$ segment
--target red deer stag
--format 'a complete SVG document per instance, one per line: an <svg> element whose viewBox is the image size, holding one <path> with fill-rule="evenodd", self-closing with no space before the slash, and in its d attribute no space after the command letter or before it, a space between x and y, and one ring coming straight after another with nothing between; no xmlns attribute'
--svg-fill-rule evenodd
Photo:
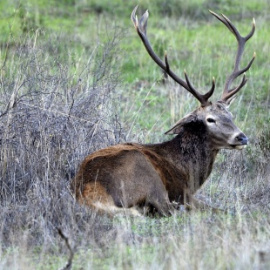
<svg viewBox="0 0 270 270"><path fill-rule="evenodd" d="M157 144L146 144L128 143L116 145L97 151L86 157L72 183L72 188L78 201L98 211L110 214L121 212L126 212L134 215L139 214L157 213L161 215L169 215L182 204L192 208L196 204L193 195L203 184L210 175L215 158L220 149L242 149L248 144L248 137L233 123L232 115L228 110L231 101L239 90L245 85L247 80L244 73L249 69L255 58L255 54L245 68L240 69L239 65L243 54L245 43L253 36L255 29L254 21L250 32L246 37L241 36L236 28L226 16L209 11L232 32L238 43L238 47L233 70L227 78L221 99L213 104L209 99L215 90L215 82L213 78L211 90L204 94L199 93L191 84L186 73L185 80L178 77L171 69L166 54L164 62L155 54L149 42L146 34L148 11L146 11L139 21L136 14L136 6L131 15L132 22L147 51L151 57L170 77L193 95L200 103L200 107L186 116L175 124L166 134L177 134L172 140ZM233 81L242 74L244 74L239 85L232 86Z"/></svg>

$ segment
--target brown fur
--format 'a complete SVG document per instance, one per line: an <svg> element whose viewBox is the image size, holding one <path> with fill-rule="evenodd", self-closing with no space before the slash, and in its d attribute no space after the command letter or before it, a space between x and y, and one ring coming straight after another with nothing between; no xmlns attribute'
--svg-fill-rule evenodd
<svg viewBox="0 0 270 270"><path fill-rule="evenodd" d="M162 215L170 215L180 204L193 204L194 200L192 196L203 184L211 172L216 155L220 148L227 148L234 149L236 144L241 146L241 142L236 141L238 136L244 136L231 120L232 116L226 109L224 104L219 103L204 108L200 107L187 117L183 118L170 132L177 133L176 137L169 141L162 143L145 145L133 143L120 144L97 151L86 157L72 183L72 189L79 202L99 211L113 214L135 208L144 214L146 209L150 212L157 212ZM223 130L218 133L217 128L204 120L213 114L220 127L224 124Z"/></svg>
<svg viewBox="0 0 270 270"><path fill-rule="evenodd" d="M174 181L181 176L184 178L180 172L169 162L150 149L138 144L123 144L103 149L98 151L87 157L82 164L78 173L72 183L72 188L76 194L76 198L82 203L91 207L98 208L104 210L107 206L108 212L117 212L110 207L113 206L121 207L148 206L158 209L161 214L168 214L170 209L170 203L165 189L171 189L169 182L175 182L174 187L178 190L182 191L181 195L175 194L173 190L171 191L172 197L183 197L184 192L187 188L187 183L179 181ZM126 182L123 177L121 180L121 175L126 175L136 178L136 173L141 181L130 183L125 187ZM141 172L136 172L135 167L140 165ZM165 206L159 206L160 201L165 202ZM153 175L158 183L152 182ZM99 201L99 207L95 207ZM147 172L151 172L150 176ZM117 175L119 179L115 179Z"/></svg>

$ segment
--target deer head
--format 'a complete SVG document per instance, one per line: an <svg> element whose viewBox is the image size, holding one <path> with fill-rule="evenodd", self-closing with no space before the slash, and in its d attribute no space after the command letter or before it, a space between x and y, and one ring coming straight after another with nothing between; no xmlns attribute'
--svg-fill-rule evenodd
<svg viewBox="0 0 270 270"><path fill-rule="evenodd" d="M147 10L139 20L136 15L137 5L131 15L131 19L148 53L157 65L161 67L171 78L194 96L200 103L200 107L177 122L175 126L165 133L168 134L179 134L181 129L196 122L201 122L207 130L212 148L217 149L225 148L232 149L242 149L247 145L248 139L244 133L233 123L233 116L228 110L230 103L235 96L246 83L247 81L245 73L251 66L256 56L255 52L247 67L240 69L240 63L244 50L245 44L253 35L255 31L255 20L253 20L252 28L250 32L247 36L243 37L229 19L224 15L219 15L211 11L210 12L228 28L236 38L238 46L233 70L227 77L221 99L214 103L209 100L215 89L215 80L213 79L211 89L204 94L201 94L191 83L186 73L184 73L185 79L181 79L171 70L166 52L164 62L156 55L151 46L146 34L148 18L149 14ZM233 81L243 74L240 84L236 86L232 86Z"/></svg>

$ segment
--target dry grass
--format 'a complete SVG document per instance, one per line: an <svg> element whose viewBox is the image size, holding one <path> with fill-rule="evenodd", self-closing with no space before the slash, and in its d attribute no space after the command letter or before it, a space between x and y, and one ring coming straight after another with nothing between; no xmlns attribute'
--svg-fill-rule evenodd
<svg viewBox="0 0 270 270"><path fill-rule="evenodd" d="M252 135L253 146L243 152L225 151L220 153L214 170L209 180L197 196L212 204L228 209L229 213L213 214L209 212L180 213L175 217L158 219L142 218L116 217L112 220L94 213L76 204L69 190L69 182L74 175L79 164L86 155L97 149L124 141L127 134L130 140L138 141L143 137L142 133L136 132L136 123L140 110L129 123L134 123L134 131L130 132L128 124L123 128L121 119L118 115L120 101L129 102L127 106L133 107L133 99L122 100L118 93L119 74L119 62L114 55L121 55L117 49L119 37L116 32L107 43L83 53L75 64L69 51L63 53L57 45L58 39L50 40L45 44L36 44L34 38L27 38L18 45L8 47L8 64L1 67L0 90L1 99L0 110L0 208L0 269L57 269L65 265L69 255L65 241L59 236L58 227L67 236L75 255L73 261L73 269L246 269L268 269L270 265L270 225L269 212L270 192L269 165L270 158L269 149L270 134L268 130L261 134ZM166 96L173 119L177 111L189 111L192 98L185 94L178 94L173 97L175 104ZM162 91L173 94L180 89L168 84ZM251 125L247 118L246 126ZM147 130L146 135L148 140L150 136Z"/></svg>

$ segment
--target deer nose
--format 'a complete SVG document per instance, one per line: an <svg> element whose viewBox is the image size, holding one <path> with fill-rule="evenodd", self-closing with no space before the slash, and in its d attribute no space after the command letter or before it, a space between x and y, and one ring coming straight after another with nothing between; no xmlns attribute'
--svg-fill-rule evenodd
<svg viewBox="0 0 270 270"><path fill-rule="evenodd" d="M244 133L240 133L236 138L236 140L242 144L242 145L246 145L248 143L248 139Z"/></svg>

